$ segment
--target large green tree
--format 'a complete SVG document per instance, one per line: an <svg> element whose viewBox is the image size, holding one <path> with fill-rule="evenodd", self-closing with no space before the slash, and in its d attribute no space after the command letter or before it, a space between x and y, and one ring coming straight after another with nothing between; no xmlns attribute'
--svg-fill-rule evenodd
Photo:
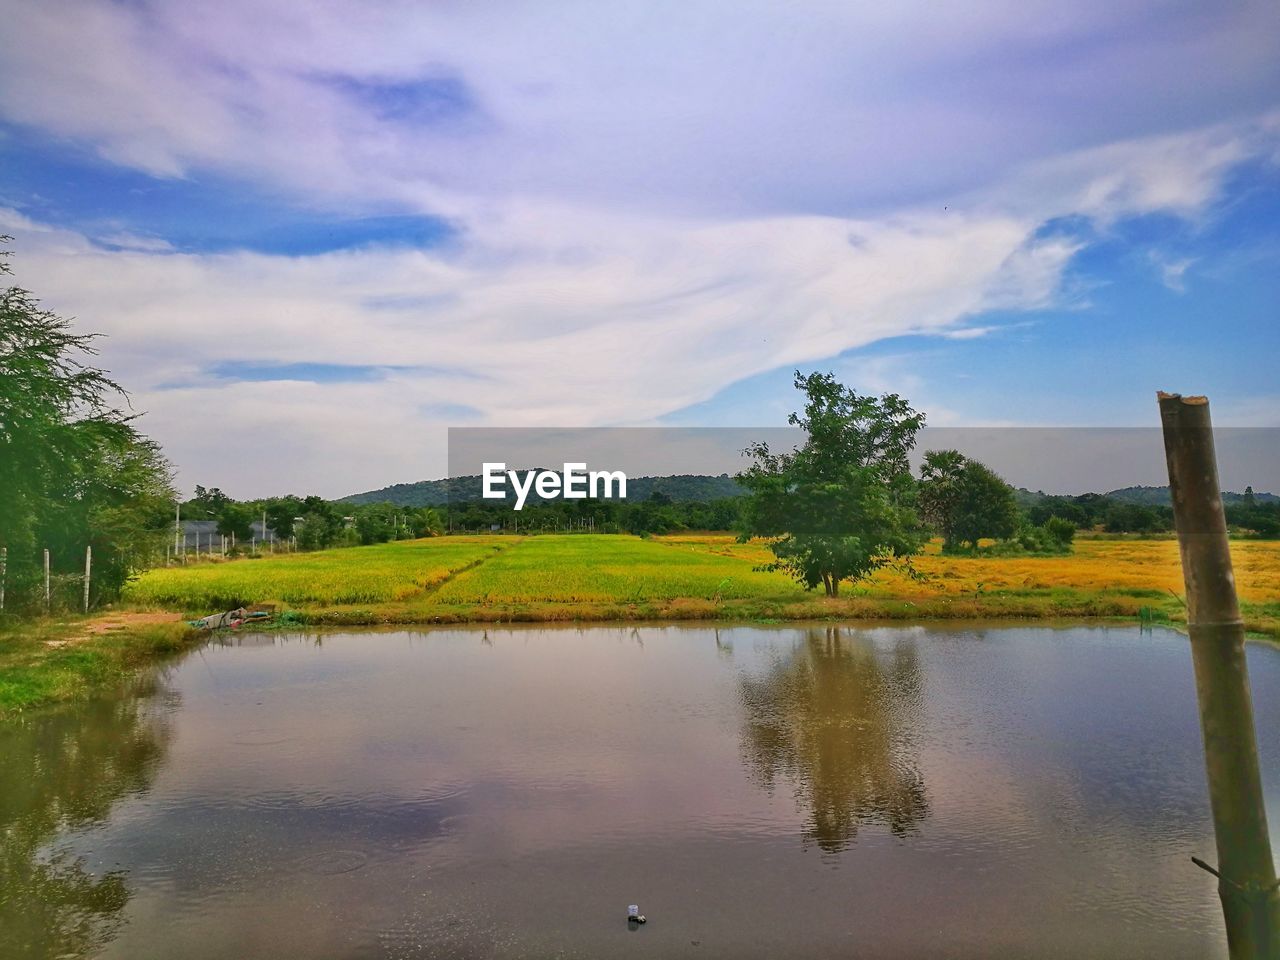
<svg viewBox="0 0 1280 960"><path fill-rule="evenodd" d="M34 603L44 547L50 549L54 570L82 569L85 546L93 546L95 596L112 596L132 572L149 565L174 501L169 468L156 445L135 430L134 417L117 406L128 401L123 391L108 375L88 362L95 353L93 336L74 332L68 321L43 308L31 293L12 284L0 292L0 546L7 548L7 609ZM0 252L0 275L10 275L6 252Z"/></svg>
<svg viewBox="0 0 1280 960"><path fill-rule="evenodd" d="M913 507L914 485L908 458L925 418L898 395L862 396L837 381L832 374L795 372L795 386L806 395L803 412L790 415L789 422L805 431L806 441L793 451L774 452L763 442L746 449L754 463L736 479L750 492L743 510L742 537L767 537L776 560L769 568L785 571L811 590L821 584L828 596L837 596L841 581L861 581L883 566L907 561L924 542Z"/></svg>
<svg viewBox="0 0 1280 960"><path fill-rule="evenodd" d="M927 451L922 464L919 491L921 513L943 538L945 551L955 550L966 544L974 550L982 538L1005 539L1013 536L1019 527L1020 516L1013 490L1007 483L982 463L965 457L956 450Z"/></svg>

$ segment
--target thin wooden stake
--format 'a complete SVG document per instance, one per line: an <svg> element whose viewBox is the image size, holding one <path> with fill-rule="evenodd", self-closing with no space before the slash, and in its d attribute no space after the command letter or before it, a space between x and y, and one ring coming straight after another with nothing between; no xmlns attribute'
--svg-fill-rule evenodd
<svg viewBox="0 0 1280 960"><path fill-rule="evenodd" d="M5 599L5 591L7 572L7 547L0 547L0 612L4 611Z"/></svg>
<svg viewBox="0 0 1280 960"><path fill-rule="evenodd" d="M1280 960L1280 899L1268 832L1244 646L1244 628L1236 594L1207 398L1158 394L1174 513L1186 589L1189 629L1218 858L1219 894L1222 903L1231 960Z"/></svg>
<svg viewBox="0 0 1280 960"><path fill-rule="evenodd" d="M48 548L44 548L43 553L44 589L44 606L46 615L50 612L51 602L50 552Z"/></svg>
<svg viewBox="0 0 1280 960"><path fill-rule="evenodd" d="M92 558L92 548L89 544L86 548L83 599L84 612L87 614L89 610Z"/></svg>

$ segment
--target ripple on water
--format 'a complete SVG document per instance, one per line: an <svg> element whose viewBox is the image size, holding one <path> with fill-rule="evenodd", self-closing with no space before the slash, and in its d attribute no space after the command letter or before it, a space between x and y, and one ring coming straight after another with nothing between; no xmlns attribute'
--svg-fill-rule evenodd
<svg viewBox="0 0 1280 960"><path fill-rule="evenodd" d="M387 806L391 809L407 811L421 807L433 805L458 798L466 794L468 790L468 784L459 782L450 784L446 783L432 785L409 796L387 798Z"/></svg>
<svg viewBox="0 0 1280 960"><path fill-rule="evenodd" d="M243 805L265 810L342 811L365 808L371 813L394 817L408 814L461 797L467 792L467 785L462 783L433 785L409 795L401 796L373 793L324 793L309 791L283 789L260 791L242 797Z"/></svg>
<svg viewBox="0 0 1280 960"><path fill-rule="evenodd" d="M496 943L494 926L480 917L452 912L445 912L437 915L425 916L419 913L404 917L389 926L363 931L375 940L388 960L395 958L449 958L453 960L469 960L474 957L490 956Z"/></svg>
<svg viewBox="0 0 1280 960"><path fill-rule="evenodd" d="M290 741L295 738L287 735L282 735L277 731L262 729L254 729L240 732L231 737L229 742L237 746L260 747L279 745Z"/></svg>
<svg viewBox="0 0 1280 960"><path fill-rule="evenodd" d="M300 790L280 789L263 791L245 795L242 799L243 805L266 810L289 811L305 810L344 810L354 808L360 803L362 798L356 795L320 793Z"/></svg>
<svg viewBox="0 0 1280 960"><path fill-rule="evenodd" d="M302 858L297 864L297 870L308 874L330 876L351 873L364 867L370 862L369 854L361 850L353 849L334 849L315 853Z"/></svg>

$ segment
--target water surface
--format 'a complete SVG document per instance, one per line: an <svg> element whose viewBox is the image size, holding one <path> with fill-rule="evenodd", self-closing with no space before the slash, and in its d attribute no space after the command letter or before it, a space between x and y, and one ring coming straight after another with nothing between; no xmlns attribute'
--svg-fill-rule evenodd
<svg viewBox="0 0 1280 960"><path fill-rule="evenodd" d="M393 958L398 957L1226 957L1215 884L1188 857L1214 858L1187 640L1172 632L1121 628L741 627L452 629L305 635L243 635L193 654L138 691L40 715L1 731L0 956ZM1249 654L1268 796L1279 796L1276 729L1280 716L1280 650L1258 647ZM630 902L650 918L638 929L624 922Z"/></svg>

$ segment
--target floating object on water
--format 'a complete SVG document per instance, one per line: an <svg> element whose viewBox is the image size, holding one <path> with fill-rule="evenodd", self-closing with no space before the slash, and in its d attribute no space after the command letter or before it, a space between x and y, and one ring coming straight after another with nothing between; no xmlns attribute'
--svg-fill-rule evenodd
<svg viewBox="0 0 1280 960"><path fill-rule="evenodd" d="M641 924L646 922L646 917L639 913L638 905L633 904L628 906L628 916L627 918L629 923L637 923Z"/></svg>

